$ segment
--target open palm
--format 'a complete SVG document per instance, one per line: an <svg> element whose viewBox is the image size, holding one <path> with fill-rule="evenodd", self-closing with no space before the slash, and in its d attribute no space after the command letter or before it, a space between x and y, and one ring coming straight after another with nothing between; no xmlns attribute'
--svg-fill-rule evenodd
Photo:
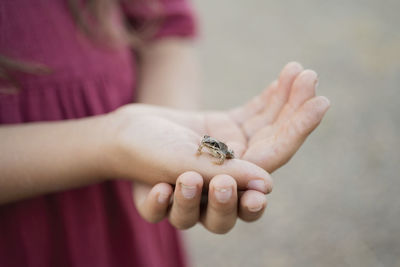
<svg viewBox="0 0 400 267"><path fill-rule="evenodd" d="M187 112L157 107L143 107L145 113L160 116L188 128L197 134L199 139L205 134L209 135L225 143L234 150L236 157L256 164L269 172L272 172L287 162L295 153L307 137L319 124L330 105L327 98L320 96L314 96L317 82L317 74L310 70L304 70L300 64L294 62L286 65L281 72L278 79L271 84L267 89L244 105L225 111Z"/></svg>
<svg viewBox="0 0 400 267"><path fill-rule="evenodd" d="M278 80L272 83L266 90L243 106L224 112L209 112L204 114L204 128L209 135L226 142L234 150L237 157L254 163L268 171L272 172L287 162L295 153L307 137L319 123L329 107L329 102L325 97L315 96L315 89L318 77L314 71L307 70L303 71L302 67L297 63L289 63L282 71Z"/></svg>
<svg viewBox="0 0 400 267"><path fill-rule="evenodd" d="M193 136L193 143L200 142L201 137L206 134L216 138L228 144L235 152L236 157L242 160L238 162L250 162L255 164L269 172L272 172L287 162L295 153L307 137L321 121L329 106L329 101L324 97L315 97L315 91L317 76L315 72L303 69L299 63L289 63L283 69L277 81L273 82L266 90L242 106L226 111L202 112L186 112L165 108L144 105L139 108L143 114L152 115L166 119L185 128L187 130L174 133L173 138L178 136L181 144L185 139L179 133ZM171 210L180 212L169 212L167 206L158 203L154 199L161 187L164 187L164 193L171 194L172 187L165 183L161 183L151 189L150 185L140 184L135 184L135 202L141 215L149 221L156 222L168 215L170 222L178 228L187 228L196 223L200 217L206 228L213 232L225 232L233 227L236 217L236 209L227 208L217 211L213 210L218 204L208 205L201 217L194 200L183 200L179 190L174 192L174 203ZM259 192L252 190L247 190L238 202L238 216L246 221L254 221L261 216L266 205L264 196ZM186 160L192 160L199 164L198 170L203 172L211 166L203 165L197 160L193 159L195 149L187 152ZM249 207L255 204L257 199L259 204L264 202L261 209L255 211L249 211ZM195 180L196 173L185 173L187 177ZM226 210L232 210L230 219L227 219ZM232 171L232 176L236 179L238 174ZM184 207L191 207L189 212L184 211ZM244 165L238 169L242 170L248 168ZM224 174L226 169L221 170Z"/></svg>

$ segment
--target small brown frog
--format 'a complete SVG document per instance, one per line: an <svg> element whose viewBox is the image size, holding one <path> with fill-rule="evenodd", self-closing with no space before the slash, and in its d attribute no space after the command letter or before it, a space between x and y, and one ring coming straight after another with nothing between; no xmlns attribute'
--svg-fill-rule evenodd
<svg viewBox="0 0 400 267"><path fill-rule="evenodd" d="M216 162L213 162L219 165L223 163L225 159L233 159L234 157L234 151L228 148L226 144L215 139L207 135L204 135L199 146L198 150L198 154L202 154L202 148L204 147L208 148L209 151L211 155L220 159Z"/></svg>

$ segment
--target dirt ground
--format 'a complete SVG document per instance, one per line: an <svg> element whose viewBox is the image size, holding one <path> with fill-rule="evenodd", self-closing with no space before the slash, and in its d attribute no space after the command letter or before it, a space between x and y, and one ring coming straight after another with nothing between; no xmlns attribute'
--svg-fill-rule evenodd
<svg viewBox="0 0 400 267"><path fill-rule="evenodd" d="M274 192L268 197L269 207L261 220L250 224L239 222L229 234L220 236L209 233L199 225L185 233L193 266L305 266L400 266L400 178L400 138L400 30L400 1L349 0L345 1L262 1L196 0L202 35L199 45L199 52L203 66L204 80L203 107L216 109L231 107L256 94L275 78L284 64L292 60L296 60L318 72L320 81L318 94L327 96L331 101L332 106L323 122L288 164L273 174L275 181Z"/></svg>

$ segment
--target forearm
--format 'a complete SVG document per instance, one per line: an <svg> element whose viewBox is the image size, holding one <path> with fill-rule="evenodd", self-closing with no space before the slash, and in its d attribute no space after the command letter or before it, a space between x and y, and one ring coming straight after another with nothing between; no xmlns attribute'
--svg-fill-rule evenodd
<svg viewBox="0 0 400 267"><path fill-rule="evenodd" d="M180 38L170 38L161 40L149 45L139 53L140 57L140 81L138 93L138 102L189 109L196 109L199 103L198 74L198 64L193 43L193 41Z"/></svg>
<svg viewBox="0 0 400 267"><path fill-rule="evenodd" d="M77 187L99 182L105 179L102 161L104 153L107 149L107 136L109 125L107 125L107 115L92 118L59 122L35 123L30 123L22 125L8 125L0 127L0 204L33 196Z"/></svg>

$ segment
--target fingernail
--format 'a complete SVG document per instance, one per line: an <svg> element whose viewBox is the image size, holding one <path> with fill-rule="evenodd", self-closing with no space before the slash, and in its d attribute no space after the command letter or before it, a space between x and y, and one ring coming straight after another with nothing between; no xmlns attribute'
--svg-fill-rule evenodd
<svg viewBox="0 0 400 267"><path fill-rule="evenodd" d="M169 194L159 193L158 198L158 202L161 203L165 203L169 198Z"/></svg>
<svg viewBox="0 0 400 267"><path fill-rule="evenodd" d="M232 195L232 187L224 188L215 187L215 191L214 191L216 199L221 203L225 203L229 201Z"/></svg>
<svg viewBox="0 0 400 267"><path fill-rule="evenodd" d="M193 199L196 194L197 190L197 186L196 185L188 186L190 185L185 185L181 183L181 191L183 196L187 199Z"/></svg>
<svg viewBox="0 0 400 267"><path fill-rule="evenodd" d="M266 193L267 191L266 185L264 180L250 180L247 186L248 189L256 190L261 192Z"/></svg>
<svg viewBox="0 0 400 267"><path fill-rule="evenodd" d="M262 204L258 204L260 205L251 206L253 207L248 207L248 210L252 212L257 212L261 210L263 206Z"/></svg>
<svg viewBox="0 0 400 267"><path fill-rule="evenodd" d="M324 96L320 96L320 97L324 103L326 105L324 106L329 106L330 104L330 100Z"/></svg>

